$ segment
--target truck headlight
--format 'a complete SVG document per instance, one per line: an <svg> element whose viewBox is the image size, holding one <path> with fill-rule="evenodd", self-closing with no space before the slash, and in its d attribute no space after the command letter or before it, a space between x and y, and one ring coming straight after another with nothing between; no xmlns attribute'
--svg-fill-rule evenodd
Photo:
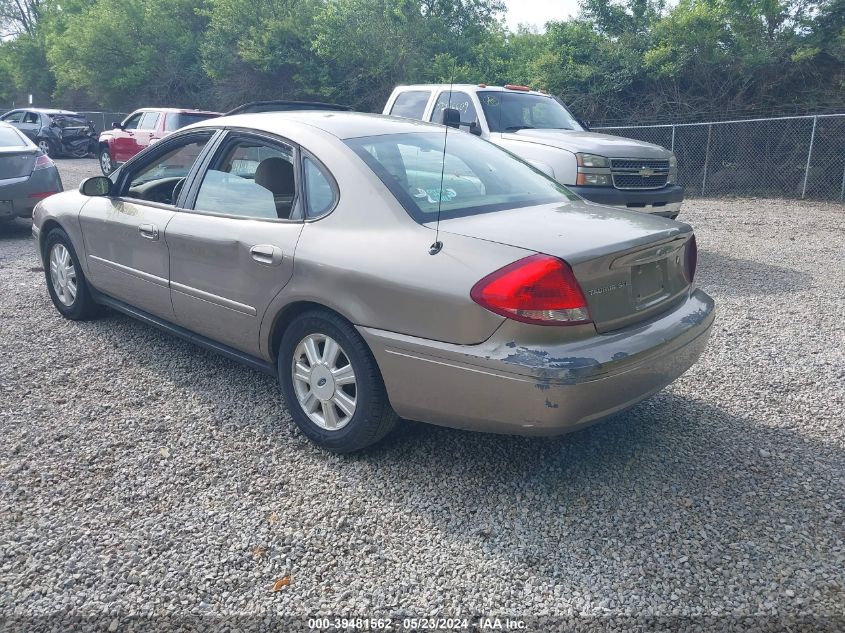
<svg viewBox="0 0 845 633"><path fill-rule="evenodd" d="M677 181L677 175L678 171L677 166L677 160L676 155L672 154L669 159L669 173L667 179L667 184L675 184Z"/></svg>
<svg viewBox="0 0 845 633"><path fill-rule="evenodd" d="M599 186L611 186L611 177L609 174L587 173L580 172L577 174L576 185Z"/></svg>
<svg viewBox="0 0 845 633"><path fill-rule="evenodd" d="M597 155L582 153L576 153L575 156L579 167L603 168L607 168L610 166L609 159L605 157Z"/></svg>

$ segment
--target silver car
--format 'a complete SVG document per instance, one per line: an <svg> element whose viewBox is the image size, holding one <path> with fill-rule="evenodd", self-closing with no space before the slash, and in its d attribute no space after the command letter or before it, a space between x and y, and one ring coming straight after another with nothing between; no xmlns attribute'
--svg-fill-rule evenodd
<svg viewBox="0 0 845 633"><path fill-rule="evenodd" d="M695 362L705 347L714 315L714 301L694 285L697 246L688 224L588 204L525 162L481 139L426 123L358 113L312 111L234 115L191 126L146 149L107 178L90 178L74 191L43 201L34 214L33 232L45 266L50 296L59 312L71 320L92 317L104 304L277 376L294 420L309 438L327 449L346 453L382 439L401 418L498 433L552 435L578 429L631 406L672 382Z"/></svg>
<svg viewBox="0 0 845 633"><path fill-rule="evenodd" d="M53 161L22 133L13 126L0 122L0 222L10 221L17 217L30 217L35 206L40 200L63 190L59 173Z"/></svg>

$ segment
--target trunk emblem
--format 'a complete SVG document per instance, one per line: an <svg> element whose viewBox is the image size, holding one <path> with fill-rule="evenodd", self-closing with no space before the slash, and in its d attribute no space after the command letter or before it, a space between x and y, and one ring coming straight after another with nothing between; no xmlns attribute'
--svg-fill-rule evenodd
<svg viewBox="0 0 845 633"><path fill-rule="evenodd" d="M610 285L592 289L587 292L591 296L601 295L624 288L628 286L628 282L623 280L615 284Z"/></svg>

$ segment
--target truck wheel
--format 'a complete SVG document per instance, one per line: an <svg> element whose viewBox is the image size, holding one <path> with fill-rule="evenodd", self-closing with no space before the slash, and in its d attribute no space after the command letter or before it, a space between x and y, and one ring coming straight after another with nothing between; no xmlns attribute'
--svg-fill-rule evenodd
<svg viewBox="0 0 845 633"><path fill-rule="evenodd" d="M102 173L106 176L109 176L115 169L113 160L112 159L108 147L102 147L99 151L99 161Z"/></svg>

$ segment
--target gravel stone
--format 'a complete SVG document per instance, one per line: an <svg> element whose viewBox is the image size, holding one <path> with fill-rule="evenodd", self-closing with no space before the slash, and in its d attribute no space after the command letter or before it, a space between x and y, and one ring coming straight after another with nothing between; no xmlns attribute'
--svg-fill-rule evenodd
<svg viewBox="0 0 845 633"><path fill-rule="evenodd" d="M544 439L493 436L407 423L382 444L359 455L340 457L317 450L295 429L272 379L113 312L85 324L62 320L50 302L26 221L0 227L0 592L0 616L31 617L60 614L46 630L119 630L128 617L251 615L262 622L276 615L490 615L625 616L630 619L603 630L627 630L642 617L716 617L713 627L758 630L762 617L840 618L845 611L845 535L843 521L845 478L845 211L841 205L777 200L690 200L681 218L696 227L700 253L698 284L717 299L718 313L710 344L701 361L678 381L628 412L567 437ZM66 189L99 171L95 160L59 160ZM292 582L279 592L268 590L288 574Z"/></svg>

